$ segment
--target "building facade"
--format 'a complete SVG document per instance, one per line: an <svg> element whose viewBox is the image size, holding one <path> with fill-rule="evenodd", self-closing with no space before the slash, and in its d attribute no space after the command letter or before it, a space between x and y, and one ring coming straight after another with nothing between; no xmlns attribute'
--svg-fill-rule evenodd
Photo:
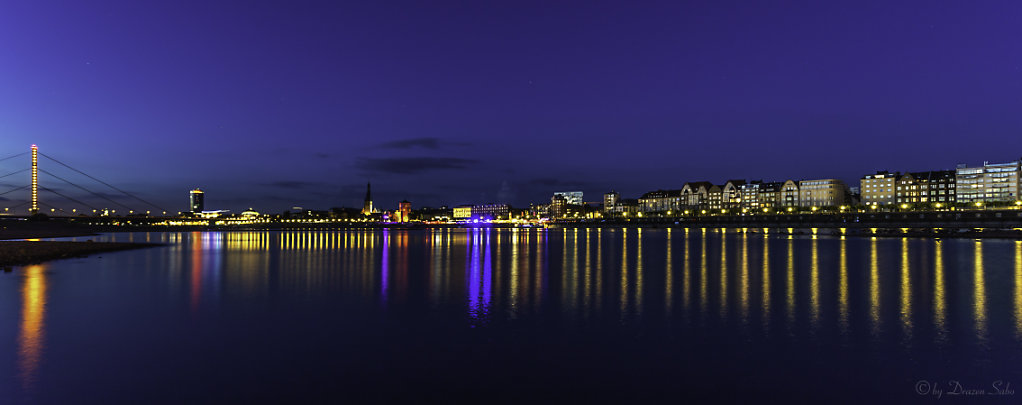
<svg viewBox="0 0 1022 405"><path fill-rule="evenodd" d="M707 207L709 198L709 189L714 186L709 182L704 181L702 182L693 182L684 184L682 190L682 196L684 204L690 208L695 209L703 209Z"/></svg>
<svg viewBox="0 0 1022 405"><path fill-rule="evenodd" d="M682 199L682 190L658 190L646 193L639 198L640 211L645 212L670 212L676 214L683 208Z"/></svg>
<svg viewBox="0 0 1022 405"><path fill-rule="evenodd" d="M799 186L799 182L792 180L788 180L783 183L780 193L779 206L786 207L794 207L799 206L800 197Z"/></svg>
<svg viewBox="0 0 1022 405"><path fill-rule="evenodd" d="M741 187L746 184L746 180L728 180L722 188L721 208L732 210L736 210L741 208L741 203L744 199Z"/></svg>
<svg viewBox="0 0 1022 405"><path fill-rule="evenodd" d="M620 199L620 194L615 191L613 191L604 194L603 205L603 212L607 213L614 212L620 212L617 206Z"/></svg>
<svg viewBox="0 0 1022 405"><path fill-rule="evenodd" d="M467 219L472 217L472 205L462 205L453 208L452 213L453 218L457 220L460 219Z"/></svg>
<svg viewBox="0 0 1022 405"><path fill-rule="evenodd" d="M879 171L874 174L863 176L860 180L860 185L861 203L868 205L884 205L893 204L897 201L896 192L896 183L901 173L891 173L887 171Z"/></svg>
<svg viewBox="0 0 1022 405"><path fill-rule="evenodd" d="M758 190L758 205L759 210L767 210L774 209L781 206L783 185L786 183L780 182L767 182L759 185Z"/></svg>
<svg viewBox="0 0 1022 405"><path fill-rule="evenodd" d="M797 205L803 207L824 207L845 205L849 192L847 185L843 181L836 179L817 179L815 180L803 180L799 182L799 200Z"/></svg>
<svg viewBox="0 0 1022 405"><path fill-rule="evenodd" d="M398 222L410 222L411 204L408 200L404 200L399 203L398 209L395 213L395 220Z"/></svg>
<svg viewBox="0 0 1022 405"><path fill-rule="evenodd" d="M951 170L935 171L907 173L897 178L895 189L895 199L898 204L934 203L951 204L956 203L956 172Z"/></svg>
<svg viewBox="0 0 1022 405"><path fill-rule="evenodd" d="M507 204L480 204L471 206L472 213L471 215L473 219L502 220L510 219L511 207Z"/></svg>
<svg viewBox="0 0 1022 405"><path fill-rule="evenodd" d="M1020 201L1020 161L992 164L985 162L983 166L977 167L967 167L961 164L956 170L956 202L963 203L1009 201Z"/></svg>
<svg viewBox="0 0 1022 405"><path fill-rule="evenodd" d="M740 186L741 196L740 207L743 212L754 212L759 210L760 206L760 190L763 183L762 181L751 181Z"/></svg>

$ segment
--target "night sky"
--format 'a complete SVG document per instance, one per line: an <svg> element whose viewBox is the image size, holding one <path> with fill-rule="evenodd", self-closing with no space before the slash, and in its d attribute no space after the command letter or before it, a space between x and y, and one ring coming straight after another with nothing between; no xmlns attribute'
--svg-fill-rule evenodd
<svg viewBox="0 0 1022 405"><path fill-rule="evenodd" d="M502 201L518 206L548 200L553 191L582 190L591 202L613 188L630 198L657 188L680 188L686 180L722 183L730 178L775 180L837 177L857 186L859 176L881 169L908 171L954 168L954 164L1011 161L1022 155L1022 2L726 2L493 2L383 2L239 1L6 2L0 9L0 158L26 151L33 142L46 154L173 211L187 210L187 191L196 186L207 191L207 209L282 211L294 205L317 209L361 205L366 181L372 181L377 206L392 210L402 198L417 206ZM113 192L44 160L45 169L98 191ZM84 192L43 176L49 187L90 202ZM27 157L0 162L0 176L28 166ZM26 173L0 179L0 192L29 181ZM75 206L44 195L54 205ZM27 199L15 192L0 198Z"/></svg>

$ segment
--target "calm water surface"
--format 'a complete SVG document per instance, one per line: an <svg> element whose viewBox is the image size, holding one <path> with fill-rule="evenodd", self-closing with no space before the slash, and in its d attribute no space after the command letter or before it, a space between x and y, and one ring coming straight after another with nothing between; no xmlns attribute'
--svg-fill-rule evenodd
<svg viewBox="0 0 1022 405"><path fill-rule="evenodd" d="M1014 402L1022 397L1022 350L1022 241L949 239L800 237L694 229L477 230L233 232L108 234L90 239L166 243L163 247L105 254L17 268L0 276L0 402L93 403L130 402L161 403L300 401L474 400L484 402L571 400L668 401L741 401L791 397L832 401L933 400L938 389L946 399L955 390L984 390L985 400Z"/></svg>

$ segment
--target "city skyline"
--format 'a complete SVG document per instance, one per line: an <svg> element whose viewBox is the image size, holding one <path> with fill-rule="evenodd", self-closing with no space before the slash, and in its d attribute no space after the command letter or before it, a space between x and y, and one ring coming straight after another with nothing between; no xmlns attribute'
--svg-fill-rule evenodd
<svg viewBox="0 0 1022 405"><path fill-rule="evenodd" d="M611 189L631 198L651 190L679 188L687 181L765 180L836 178L851 184L863 175L882 170L906 172L953 169L955 165L1017 160L1022 59L1013 43L1022 30L1012 19L1022 7L1010 2L981 4L875 3L850 10L835 4L789 6L662 3L641 8L600 4L477 5L442 9L414 3L399 4L278 6L243 3L142 6L129 2L111 2L100 5L12 5L0 18L1 51L10 56L0 67L0 157L26 151L29 145L169 209L185 211L184 191L202 187L209 208L279 212L296 205L324 209L336 206L360 207L366 181L374 183L377 206L391 211L405 198L417 207L502 201L517 206L547 200L553 191L580 190L592 201Z"/></svg>

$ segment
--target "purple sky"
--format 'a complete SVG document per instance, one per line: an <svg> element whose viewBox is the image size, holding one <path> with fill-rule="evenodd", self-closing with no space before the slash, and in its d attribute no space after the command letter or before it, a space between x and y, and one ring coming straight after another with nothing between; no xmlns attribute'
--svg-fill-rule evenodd
<svg viewBox="0 0 1022 405"><path fill-rule="evenodd" d="M366 181L372 181L377 205L389 210L406 197L416 206L504 201L520 206L548 199L553 191L582 190L592 202L613 188L630 198L656 188L679 188L687 180L838 178L851 182L876 169L907 171L953 168L957 162L1010 161L1022 155L1022 2L679 2L504 2L354 2L139 2L7 2L0 13L0 158L24 151L35 142L45 153L173 211L187 210L187 191L194 186L207 190L207 208L277 212L297 204L305 207L360 206ZM111 191L44 160L46 170L99 191ZM44 185L90 203L87 194L43 175ZM27 157L0 162L0 176L28 166ZM0 193L28 181L27 173L0 179ZM24 201L26 192L0 196ZM45 195L53 205L76 206Z"/></svg>

